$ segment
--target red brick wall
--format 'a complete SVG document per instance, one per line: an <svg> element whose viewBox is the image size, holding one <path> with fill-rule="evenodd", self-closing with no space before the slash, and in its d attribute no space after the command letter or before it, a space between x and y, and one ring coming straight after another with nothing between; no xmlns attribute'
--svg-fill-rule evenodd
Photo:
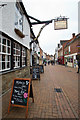
<svg viewBox="0 0 80 120"><path fill-rule="evenodd" d="M70 53L71 51L71 54L76 53L78 52L78 48L77 47L78 43L78 39L76 40L70 45L71 49Z"/></svg>
<svg viewBox="0 0 80 120"><path fill-rule="evenodd" d="M76 47L78 44L78 39L75 40L75 41L70 44L65 48L64 47L64 55L68 55L69 53L69 45L70 47L70 54L78 53L78 48ZM65 54L66 51L68 53Z"/></svg>

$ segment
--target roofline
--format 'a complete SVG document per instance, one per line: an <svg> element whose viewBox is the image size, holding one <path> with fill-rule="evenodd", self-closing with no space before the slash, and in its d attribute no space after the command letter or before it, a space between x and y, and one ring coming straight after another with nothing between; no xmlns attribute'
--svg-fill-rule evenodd
<svg viewBox="0 0 80 120"><path fill-rule="evenodd" d="M69 39L72 41L68 42L68 45L65 45L64 49L65 48L68 46L77 39L80 38L80 33L78 34L77 34L73 40ZM66 42L66 44L67 44L67 43Z"/></svg>

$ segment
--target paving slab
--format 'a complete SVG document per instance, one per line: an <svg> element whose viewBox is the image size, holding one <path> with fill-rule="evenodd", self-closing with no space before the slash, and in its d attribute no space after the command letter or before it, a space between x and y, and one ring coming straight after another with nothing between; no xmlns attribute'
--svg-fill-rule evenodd
<svg viewBox="0 0 80 120"><path fill-rule="evenodd" d="M67 67L59 65L48 65L44 67L44 72L45 73L41 74L41 78L39 82L39 80L34 80L32 81L34 97L34 103L32 103L32 98L29 99L28 117L29 118L78 118L78 78L77 69ZM11 107L10 112L8 115L7 112L9 102L10 92L9 92L4 96L3 97L2 101L3 103L3 118L25 118L26 109L22 108ZM57 91L54 89L61 89L61 91Z"/></svg>

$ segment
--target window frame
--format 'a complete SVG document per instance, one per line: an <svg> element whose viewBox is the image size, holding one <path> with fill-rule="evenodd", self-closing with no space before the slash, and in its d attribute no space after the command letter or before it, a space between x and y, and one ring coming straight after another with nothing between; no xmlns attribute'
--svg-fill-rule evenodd
<svg viewBox="0 0 80 120"><path fill-rule="evenodd" d="M22 54L22 67L26 66L26 50L25 47L22 47L22 52L21 50ZM25 65L23 64L24 62L25 64ZM25 59L25 60L24 61L24 59Z"/></svg>
<svg viewBox="0 0 80 120"><path fill-rule="evenodd" d="M6 73L11 71L14 71L18 69L20 69L27 66L27 47L25 47L25 46L13 39L14 39L9 36L8 35L2 32L0 33L0 38L1 38L0 46L1 45L1 52L0 52L0 74L2 74L2 73ZM16 44L19 44L20 47L19 51L21 51L19 52L19 55L16 56L20 56L20 62L19 62L19 67L15 67L13 66L13 56L15 55L13 54L13 48L15 47L13 45L14 41ZM5 38L6 39L6 45L7 47L6 47L6 51L7 53L2 52L2 39L4 39ZM6 64L8 65L7 67L5 67L5 69L2 69L2 62L4 62L4 61L2 61L2 55L6 55L7 60L5 58ZM25 63L25 65L22 65L23 60L22 60L22 46L25 49L25 56L24 56L25 58L24 58L24 63ZM8 47L10 47L10 53L8 53ZM9 41L11 42L9 43ZM10 55L8 56L8 55ZM9 57L9 56L11 56ZM8 63L8 62L10 62ZM9 66L9 68L8 67ZM8 40L9 40L9 41ZM8 56L8 57L7 56ZM9 65L8 64L9 64ZM6 69L7 68L7 69Z"/></svg>
<svg viewBox="0 0 80 120"><path fill-rule="evenodd" d="M13 47L13 51L15 50L16 51L14 55L14 52L13 53L13 63L15 63L15 66L13 65L14 70L15 68L19 68L20 66L20 45L18 43L14 42L12 43L16 45L14 49L14 45ZM18 50L17 46L18 44L19 48ZM16 54L17 52L17 50L19 54ZM14 62L14 58L15 56L15 60ZM19 61L18 59L19 56ZM19 66L18 64L19 62Z"/></svg>
<svg viewBox="0 0 80 120"><path fill-rule="evenodd" d="M0 35L1 40L0 45L1 45L0 58L1 58L0 61L1 66L0 71L0 72L8 70L12 69L11 68L11 40L5 37ZM3 52L3 48L2 50L3 46L6 48L6 52ZM3 44L3 39L5 39L6 40L6 44ZM8 47L10 49L10 53L8 53ZM2 60L3 58L4 55L6 57L4 59L6 60ZM5 63L4 66L5 68L3 70L3 63ZM10 43L9 47L8 45L8 40ZM9 56L9 61L8 59ZM9 68L8 66L9 63Z"/></svg>

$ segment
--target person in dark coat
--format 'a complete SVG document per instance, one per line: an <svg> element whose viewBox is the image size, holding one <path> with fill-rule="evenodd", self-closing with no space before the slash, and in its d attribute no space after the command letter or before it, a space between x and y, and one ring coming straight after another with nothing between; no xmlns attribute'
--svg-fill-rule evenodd
<svg viewBox="0 0 80 120"><path fill-rule="evenodd" d="M80 59L78 59L78 72L76 73L79 73L80 65Z"/></svg>

